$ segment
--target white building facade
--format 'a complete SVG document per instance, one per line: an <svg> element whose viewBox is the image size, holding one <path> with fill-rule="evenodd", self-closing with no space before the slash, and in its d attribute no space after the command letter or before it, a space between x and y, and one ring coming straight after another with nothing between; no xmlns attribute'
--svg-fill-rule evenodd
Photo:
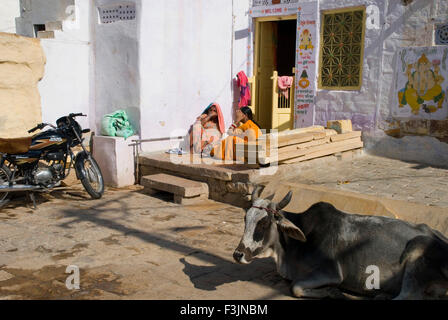
<svg viewBox="0 0 448 320"><path fill-rule="evenodd" d="M168 0L164 1L146 0L64 0L65 10L60 1L31 1L21 0L21 17L17 19L17 33L28 36L55 37L41 40L47 56L46 74L40 85L44 120L52 121L67 112L86 112L89 116L88 124L98 133L102 115L125 108L142 139L161 138L185 134L192 122L209 103L217 102L222 108L227 126L231 123L240 95L235 79L238 72L244 71L254 84L252 106L258 121L268 128L284 129L312 125L325 125L328 120L351 119L355 129L363 130L366 146L375 153L408 160L442 164L448 161L448 109L447 92L448 75L445 37L448 31L448 2L444 0L324 0L314 1L292 0ZM291 113L272 108L274 84L269 83L273 70L282 76L295 76ZM168 148L167 143L142 144L143 151L154 151ZM423 81L419 75L424 66L433 76ZM336 21L346 16L352 29ZM62 30L57 30L58 24L44 23L61 21ZM406 83L415 78L414 88ZM54 27L54 35L45 32ZM359 60L347 60L354 55ZM53 11L47 8L54 2ZM353 22L356 17L362 24Z"/></svg>

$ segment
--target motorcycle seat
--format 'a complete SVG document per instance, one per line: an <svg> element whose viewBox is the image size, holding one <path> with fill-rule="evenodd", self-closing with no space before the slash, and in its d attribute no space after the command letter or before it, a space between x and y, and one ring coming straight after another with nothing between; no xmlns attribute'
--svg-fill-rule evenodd
<svg viewBox="0 0 448 320"><path fill-rule="evenodd" d="M0 138L0 152L2 153L13 154L20 154L28 152L30 148L32 140L32 137L25 137L21 138L12 138L10 139Z"/></svg>

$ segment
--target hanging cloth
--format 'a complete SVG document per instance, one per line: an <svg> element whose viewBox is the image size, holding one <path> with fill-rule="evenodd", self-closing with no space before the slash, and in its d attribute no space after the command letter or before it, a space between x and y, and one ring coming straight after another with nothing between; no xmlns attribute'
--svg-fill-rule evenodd
<svg viewBox="0 0 448 320"><path fill-rule="evenodd" d="M241 107L248 106L250 102L251 98L250 89L248 82L248 79L244 71L240 71L237 75L237 79L238 79L237 83L239 88L240 88L240 97L238 106L241 108Z"/></svg>
<svg viewBox="0 0 448 320"><path fill-rule="evenodd" d="M280 90L280 92L287 100L289 96L289 87L290 89L293 83L293 77L287 76L281 76L283 77L278 77L278 86Z"/></svg>
<svg viewBox="0 0 448 320"><path fill-rule="evenodd" d="M221 133L222 135L225 131L225 126L223 114L221 108L219 104L215 102L213 102L204 110L202 114L207 114L209 109L213 106L215 106L218 114L218 129Z"/></svg>

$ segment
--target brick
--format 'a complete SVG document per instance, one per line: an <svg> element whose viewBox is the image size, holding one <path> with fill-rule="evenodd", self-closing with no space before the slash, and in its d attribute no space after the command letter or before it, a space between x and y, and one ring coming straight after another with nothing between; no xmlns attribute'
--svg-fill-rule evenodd
<svg viewBox="0 0 448 320"><path fill-rule="evenodd" d="M333 121L328 121L327 124L327 129L332 129L336 130L339 134L353 131L352 127L352 123L351 120L335 120Z"/></svg>

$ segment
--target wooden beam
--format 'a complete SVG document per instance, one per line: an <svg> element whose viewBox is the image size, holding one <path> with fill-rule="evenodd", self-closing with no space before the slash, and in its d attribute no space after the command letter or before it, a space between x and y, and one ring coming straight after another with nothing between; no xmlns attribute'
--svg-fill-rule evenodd
<svg viewBox="0 0 448 320"><path fill-rule="evenodd" d="M322 139L326 137L326 136L325 132L308 132L310 133L305 133L294 135L287 136L283 137L279 137L278 142L278 146L279 148L291 145L308 142L314 140Z"/></svg>
<svg viewBox="0 0 448 320"><path fill-rule="evenodd" d="M352 139L319 145L304 149L300 149L286 152L280 152L279 148L278 159L277 161L283 161L299 157L307 156L315 153L322 152L328 154L337 153L335 152L340 152L352 149L351 147L345 149L346 146L358 145L361 141L360 138L354 138ZM271 155L264 160L267 162L271 162L272 155ZM342 148L344 150L338 150Z"/></svg>
<svg viewBox="0 0 448 320"><path fill-rule="evenodd" d="M325 129L326 136L333 136L338 135L338 132L336 130L332 129Z"/></svg>
<svg viewBox="0 0 448 320"><path fill-rule="evenodd" d="M358 137L361 137L362 132L360 131L353 131L351 132L345 133L332 136L331 137L331 141L334 142L345 140Z"/></svg>
<svg viewBox="0 0 448 320"><path fill-rule="evenodd" d="M308 155L303 156L285 161L283 163L287 164L291 164L308 160L321 157L330 155L336 153L341 152L363 148L363 144L362 140L357 142L352 143L345 145L339 146L332 149L324 150L308 154Z"/></svg>
<svg viewBox="0 0 448 320"><path fill-rule="evenodd" d="M326 138L314 140L307 142L292 145L279 148L278 151L279 153L283 153L291 151L301 150L302 149L306 149L314 146L321 145L325 144L330 142L330 137L324 137Z"/></svg>

